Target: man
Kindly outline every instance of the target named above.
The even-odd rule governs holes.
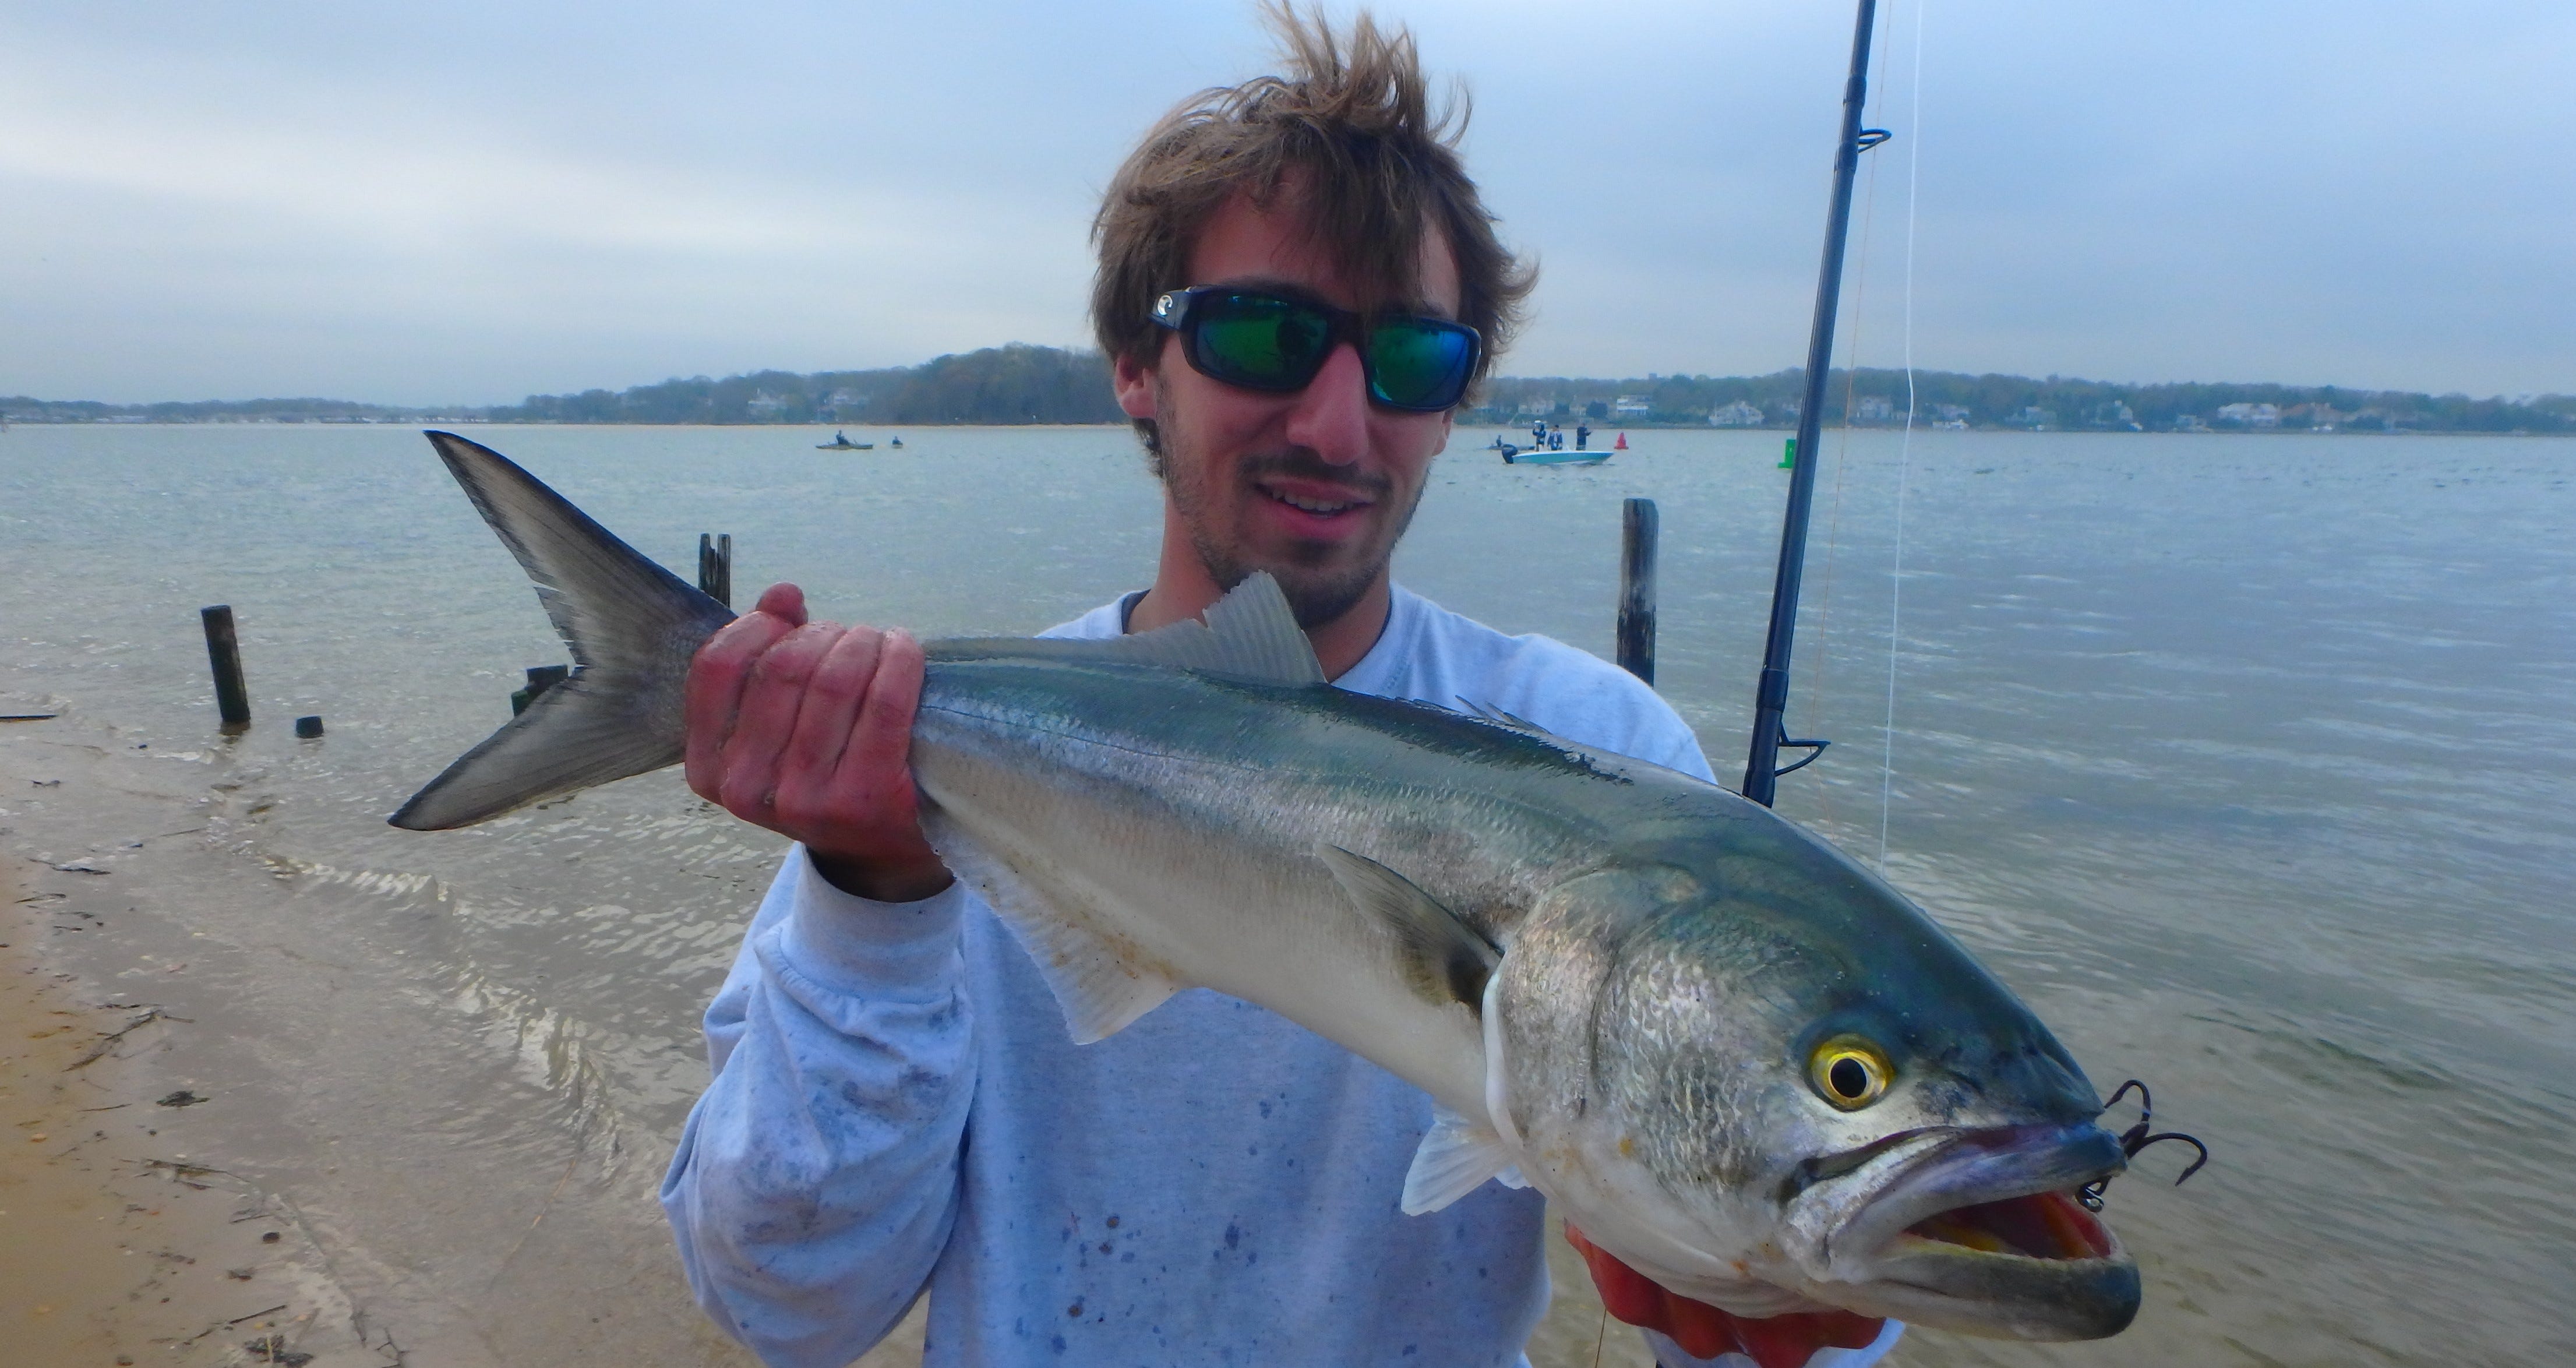
[[[663,1193],[692,1283],[708,1313],[772,1364],[838,1368],[877,1340],[928,1286],[928,1363],[1515,1364],[1547,1301],[1540,1197],[1491,1184],[1433,1215],[1405,1217],[1396,1203],[1431,1110],[1423,1093],[1288,1021],[1210,991],[1185,992],[1105,1041],[1075,1048],[1028,954],[924,842],[904,757],[924,659],[908,635],[806,621],[799,592],[782,584],[702,649],[689,682],[688,776],[699,794],[797,841],[706,1020],[715,1079],[691,1117]],[[1291,73],[1204,95],[1161,122],[1115,178],[1100,216],[1094,326],[1167,500],[1154,582],[1049,634],[1098,638],[1192,619],[1253,570],[1276,576],[1329,678],[1359,692],[1500,709],[1601,748],[1708,775],[1691,732],[1648,688],[1595,658],[1541,637],[1505,637],[1395,587],[1388,567],[1461,399],[1508,335],[1531,279],[1503,248],[1427,101],[1410,39],[1359,20],[1347,39],[1283,16]],[[1697,1334],[1657,1307],[1635,1317]]]

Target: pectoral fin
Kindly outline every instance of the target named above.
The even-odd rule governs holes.
[[[1400,1206],[1407,1215],[1419,1215],[1441,1209],[1493,1178],[1514,1189],[1527,1186],[1517,1168],[1515,1154],[1492,1128],[1435,1105],[1435,1122],[1421,1144],[1409,1170]]]
[[[1457,1002],[1480,1011],[1486,984],[1501,957],[1484,937],[1410,881],[1383,864],[1326,843],[1316,848],[1344,892],[1362,912],[1386,928],[1395,940],[1402,975],[1418,994],[1435,1003]]]

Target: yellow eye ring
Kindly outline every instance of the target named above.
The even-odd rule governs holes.
[[[1893,1068],[1880,1048],[1858,1036],[1839,1036],[1821,1043],[1810,1056],[1809,1082],[1824,1099],[1841,1110],[1854,1111],[1871,1105],[1884,1095],[1893,1079]]]

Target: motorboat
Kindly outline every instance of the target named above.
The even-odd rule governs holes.
[[[1559,444],[1525,447],[1517,445],[1498,436],[1490,449],[1497,451],[1506,464],[1593,466],[1606,462],[1613,453],[1609,448],[1570,447]]]

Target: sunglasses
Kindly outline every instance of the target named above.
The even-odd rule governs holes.
[[[1383,315],[1371,318],[1323,304],[1221,286],[1201,286],[1162,293],[1150,312],[1155,323],[1180,333],[1192,368],[1221,382],[1259,391],[1294,392],[1310,385],[1339,341],[1350,340],[1359,352],[1370,399],[1381,407],[1412,412],[1442,412],[1460,404],[1481,355],[1481,337],[1474,329],[1450,320],[1412,315]]]

